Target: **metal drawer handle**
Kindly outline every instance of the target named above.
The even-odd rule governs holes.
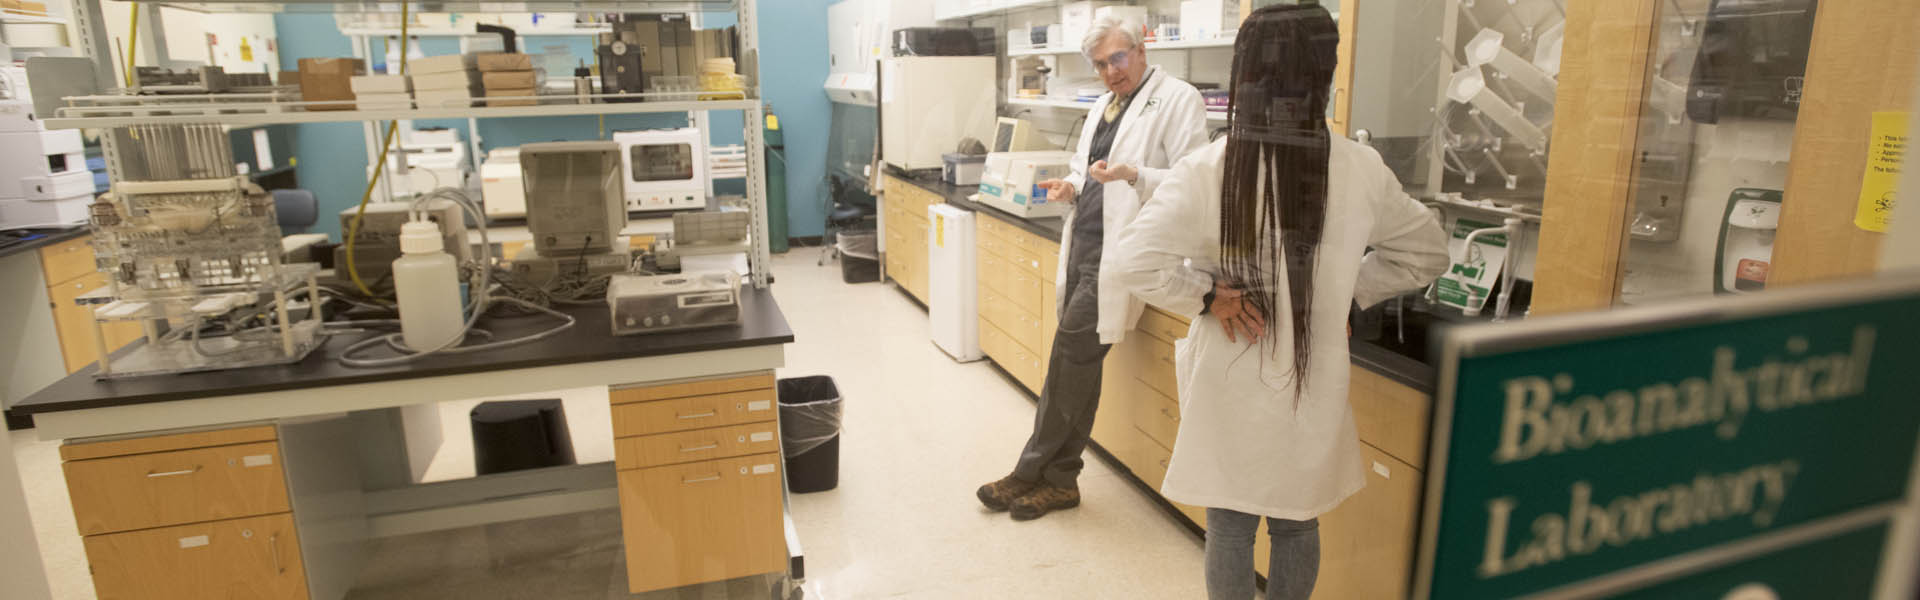
[[[1169,467],[1169,459],[1162,459],[1158,461],[1160,466],[1164,468]]]
[[[689,453],[720,448],[717,442],[700,446],[688,447],[684,447],[680,448],[680,452],[685,453]]]
[[[152,478],[168,477],[172,476],[189,475],[198,472],[202,467],[197,465],[191,469],[163,472],[148,472],[145,477]]]
[[[690,479],[683,479],[683,484],[689,484],[706,482],[717,481],[721,479],[721,475],[717,472],[715,474],[705,477]]]
[[[1161,356],[1160,359],[1161,361],[1171,365],[1175,364],[1171,358],[1165,356]]]
[[[1178,415],[1173,414],[1170,409],[1163,408],[1160,412],[1167,417],[1173,421],[1177,423],[1180,419]]]
[[[282,564],[278,544],[278,533],[273,533],[269,539],[269,544],[271,552],[272,563],[277,573],[282,574],[286,572],[286,567]]]
[[[710,411],[712,410],[702,413],[681,415],[677,415],[677,419],[686,420],[705,418],[717,416],[717,411]]]

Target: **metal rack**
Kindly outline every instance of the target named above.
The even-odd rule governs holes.
[[[539,0],[520,2],[451,1],[412,4],[411,9],[427,12],[501,13],[505,12],[736,13],[740,45],[740,68],[748,83],[742,99],[700,100],[698,94],[601,94],[598,99],[643,99],[649,101],[589,104],[565,103],[504,107],[427,107],[399,109],[309,111],[305,104],[275,95],[137,96],[122,93],[72,96],[45,123],[48,128],[121,129],[137,125],[205,123],[231,127],[328,122],[365,122],[457,118],[467,119],[659,113],[702,113],[713,110],[742,110],[747,203],[754,223],[749,260],[753,285],[764,289],[770,282],[764,139],[759,130],[765,113],[759,98],[757,0]],[[392,13],[401,10],[398,2],[307,0],[252,1],[232,0],[157,4],[188,10],[219,13],[276,12]],[[94,90],[120,90],[102,9],[103,0],[76,0],[73,5],[81,53],[93,64]],[[115,135],[103,135],[101,144],[109,175],[116,182],[127,173]]]

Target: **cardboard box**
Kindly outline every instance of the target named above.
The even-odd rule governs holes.
[[[483,89],[488,90],[529,89],[537,87],[535,73],[530,70],[518,70],[516,71],[504,71],[484,72],[482,75]]]
[[[476,55],[476,65],[481,72],[494,72],[529,71],[533,68],[530,55],[519,53],[486,53]]]
[[[673,34],[673,44],[672,49],[678,62],[678,71],[670,74],[686,76],[694,76],[700,74],[700,64],[695,48],[694,34],[690,22],[683,20],[669,21]]]
[[[538,91],[530,87],[518,89],[490,89],[486,91],[486,95],[489,99],[485,102],[489,106],[533,106],[539,103],[536,98],[518,98],[502,100],[491,99],[498,97],[509,97],[534,96],[538,95]]]
[[[479,73],[472,71],[454,71],[428,74],[417,74],[412,77],[413,89],[417,91],[432,90],[436,91],[449,90],[470,90],[479,85]]]
[[[476,67],[476,60],[474,55],[468,54],[434,56],[408,60],[407,69],[408,74],[417,76],[429,74],[468,71]]]
[[[357,95],[355,105],[360,110],[407,109],[412,108],[412,96],[408,93],[402,92],[400,93],[362,93]]]
[[[343,101],[334,103],[308,105],[306,110],[352,110],[355,96],[351,86],[351,78],[366,73],[364,60],[355,58],[303,58],[298,61],[301,97],[304,102]]]
[[[28,1],[21,1],[17,3],[16,11],[39,15],[47,15],[47,6],[44,2]]]
[[[351,87],[357,96],[364,96],[370,94],[399,94],[404,95],[413,89],[409,77],[402,75],[361,75],[351,78]]]
[[[416,90],[414,98],[420,109],[458,108],[471,106],[473,95],[469,90],[463,89],[459,90]]]

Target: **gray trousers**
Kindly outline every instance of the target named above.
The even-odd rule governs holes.
[[[1247,600],[1254,597],[1255,585],[1253,562],[1254,541],[1260,517],[1227,509],[1207,508],[1207,532],[1205,543],[1205,579],[1210,600]],[[1320,551],[1317,519],[1297,521],[1267,517],[1271,545],[1266,600],[1307,600],[1311,595],[1317,579]]]
[[[1015,477],[1028,481],[1042,481],[1058,487],[1076,488],[1078,476],[1084,465],[1081,455],[1088,443],[1101,391],[1103,362],[1111,346],[1101,343],[1097,332],[1099,252],[1087,252],[1088,256],[1074,256],[1059,305],[1058,326],[1050,354],[1049,367],[1042,389],[1032,435],[1026,444],[1013,473]]]

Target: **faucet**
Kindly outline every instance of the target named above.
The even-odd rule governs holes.
[[[1507,259],[1503,268],[1501,283],[1502,290],[1498,296],[1493,322],[1501,322],[1506,320],[1509,314],[1511,296],[1515,283],[1519,253],[1520,239],[1524,231],[1524,222],[1518,217],[1509,217],[1503,220],[1503,226],[1499,227],[1480,229],[1468,233],[1464,240],[1464,247],[1468,253],[1472,251],[1475,238],[1484,234],[1505,234],[1507,238]],[[1463,310],[1463,314],[1470,317],[1479,316],[1482,307],[1473,307],[1469,302],[1469,307]]]

